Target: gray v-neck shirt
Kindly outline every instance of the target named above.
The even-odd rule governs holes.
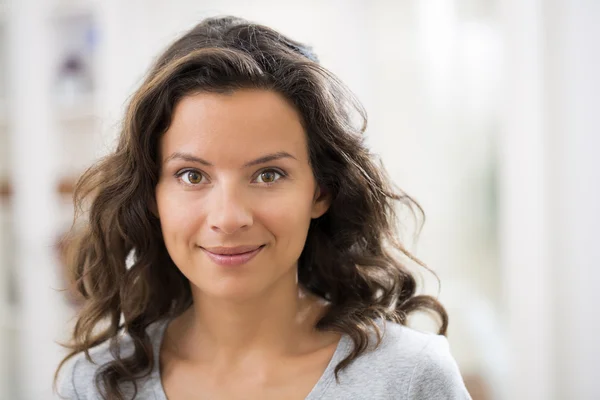
[[[421,332],[395,323],[378,321],[379,325],[385,329],[382,341],[379,347],[360,356],[339,374],[339,383],[335,379],[334,372],[335,366],[349,354],[354,346],[349,336],[342,335],[332,358],[322,375],[305,400],[332,399],[366,399],[373,400],[396,399],[470,399],[457,365],[450,352],[448,342],[444,336]],[[81,352],[66,364],[59,377],[58,394],[67,399],[88,400],[102,399],[95,386],[95,375],[101,366],[113,359],[108,347],[108,343],[104,343],[90,351],[94,363],[89,362]],[[150,375],[143,380],[138,381],[138,391],[136,399],[167,400],[161,381],[159,363],[156,362]],[[152,341],[155,360],[159,360],[160,349],[168,321],[164,320],[148,326],[148,332]],[[122,336],[121,352],[124,356],[132,353],[133,347],[129,336]],[[131,397],[133,392],[124,387],[125,392]],[[197,399],[205,399],[200,392]]]

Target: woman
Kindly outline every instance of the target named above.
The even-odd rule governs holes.
[[[392,399],[469,399],[444,335],[448,321],[444,308],[432,297],[416,295],[416,281],[405,262],[412,260],[424,267],[396,239],[394,201],[419,208],[411,198],[394,191],[385,173],[362,143],[366,122],[364,110],[342,83],[320,65],[310,48],[269,28],[234,17],[206,19],[171,45],[156,63],[129,103],[117,150],[85,173],[76,187],[75,198],[78,204],[89,203],[89,214],[73,246],[72,266],[86,303],[75,326],[70,353],[58,368],[59,395],[79,399]],[[440,335],[417,332],[405,326],[409,314],[417,309],[434,311],[441,317]],[[351,123],[355,112],[363,119],[360,128]]]

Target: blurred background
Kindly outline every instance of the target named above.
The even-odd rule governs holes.
[[[51,375],[65,351],[54,342],[66,339],[79,299],[58,289],[66,287],[58,242],[70,225],[73,211],[70,197],[74,179],[97,158],[113,148],[124,106],[153,60],[172,40],[205,17],[229,13],[265,24],[314,47],[324,65],[339,76],[357,95],[369,112],[368,142],[381,156],[396,184],[424,207],[427,219],[418,243],[407,245],[439,275],[442,283],[439,297],[450,313],[449,342],[473,399],[600,399],[600,383],[597,364],[600,359],[600,256],[597,251],[600,238],[600,24],[600,0],[331,0],[327,1],[171,0],[1,0],[0,15],[0,399],[51,399]],[[432,276],[423,275],[426,291],[435,295],[438,288]],[[435,329],[426,319],[415,318],[414,326]]]

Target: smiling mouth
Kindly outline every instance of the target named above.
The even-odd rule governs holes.
[[[265,246],[266,245],[250,245],[248,246],[224,247],[208,247],[206,248],[202,247],[202,249],[213,254],[217,255],[232,256],[250,253],[255,251]]]
[[[209,248],[211,249],[201,248],[215,264],[222,266],[237,266],[245,264],[257,255],[266,245],[262,245],[257,247],[253,246],[230,248]]]

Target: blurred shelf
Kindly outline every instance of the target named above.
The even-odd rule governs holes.
[[[57,191],[60,195],[65,196],[71,196],[73,193],[76,181],[76,179],[72,178],[63,178],[58,182],[57,187]]]
[[[0,202],[3,202],[2,201],[10,198],[12,193],[12,189],[10,184],[6,179],[2,179],[1,181],[0,179]]]
[[[64,197],[69,197],[72,195],[76,180],[75,178],[64,177],[60,179],[57,183],[56,188],[56,192],[60,195]],[[12,187],[10,183],[7,179],[0,178],[0,203],[7,200],[10,200],[13,192]]]
[[[53,111],[57,121],[61,123],[87,122],[85,121],[93,122],[97,121],[99,117],[96,107],[96,103],[93,94],[86,94],[66,104],[57,99],[54,100],[54,104]],[[6,102],[2,99],[0,99],[0,134],[7,127],[8,123]]]
[[[15,330],[19,330],[21,326],[21,321],[19,315],[17,307],[5,304],[1,304],[0,307],[0,328],[4,329]]]
[[[6,127],[8,123],[7,116],[7,104],[5,99],[4,98],[0,98],[0,129],[2,129]],[[2,16],[1,12],[0,15],[0,21],[2,17]]]
[[[84,122],[88,121],[93,122],[97,121],[99,117],[96,109],[94,95],[92,94],[87,94],[66,104],[57,99],[55,102],[54,109],[53,109],[58,122],[63,123]]]
[[[96,2],[89,0],[55,0],[53,6],[52,5],[51,18],[60,20],[70,18],[87,17],[93,14]]]
[[[51,7],[51,11],[50,18],[59,20],[67,18],[87,17],[95,13],[96,1],[88,0],[56,0]],[[0,25],[3,25],[6,21],[8,10],[7,1],[0,1]]]

